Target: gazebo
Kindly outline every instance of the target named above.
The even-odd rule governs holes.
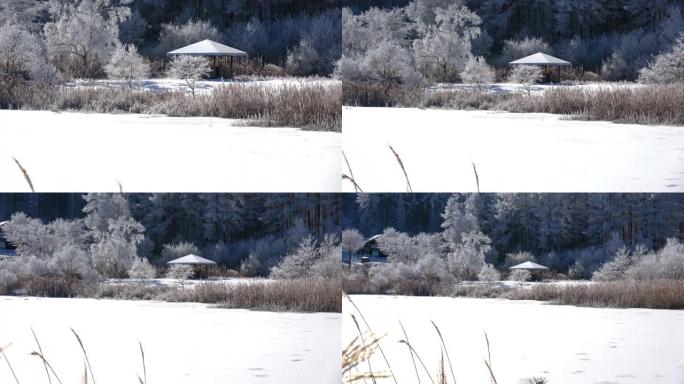
[[[539,280],[543,280],[543,276],[544,272],[550,269],[547,267],[531,261],[527,261],[520,264],[513,266],[508,269],[513,270],[525,270],[529,271],[532,276],[539,279]]]
[[[572,65],[572,63],[544,53],[540,52],[533,54],[514,61],[510,61],[509,65],[526,65],[539,66],[543,68],[546,76],[550,75],[553,67],[557,68],[558,77],[560,81],[560,73],[561,67],[567,67]]]
[[[189,265],[195,268],[199,266],[204,266],[205,275],[208,275],[208,270],[209,266],[212,266],[218,264],[215,262],[207,259],[193,254],[187,255],[174,260],[167,262],[168,265]]]
[[[249,55],[245,52],[222,44],[211,40],[207,39],[169,52],[168,55],[206,56],[211,58],[211,65],[217,78],[223,76],[229,77],[233,77],[233,64],[234,58],[246,57]],[[227,75],[225,65],[228,60],[228,70]]]

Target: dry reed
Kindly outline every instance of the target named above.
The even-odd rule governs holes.
[[[31,179],[28,173],[24,167],[22,165],[16,158],[12,157],[12,158],[18,167],[21,172],[31,191],[31,192],[35,193],[35,190]]]

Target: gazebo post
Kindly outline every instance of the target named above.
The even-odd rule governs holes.
[[[229,72],[231,80],[232,79],[234,75],[233,72],[233,56],[230,56],[230,67]]]

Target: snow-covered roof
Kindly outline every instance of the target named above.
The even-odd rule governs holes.
[[[0,223],[0,227],[1,227],[10,221],[1,221]]]
[[[167,264],[175,264],[196,265],[215,265],[215,262],[201,257],[193,254],[190,254],[185,256],[168,262]]]
[[[167,53],[170,55],[180,55],[203,56],[247,56],[246,52],[222,44],[211,40],[207,39],[169,52]]]
[[[381,237],[380,233],[379,235],[378,233],[377,235],[375,235],[369,238],[365,241],[365,243],[375,240]]]
[[[567,66],[572,64],[569,62],[555,57],[541,52],[539,52],[528,56],[511,62],[508,64],[515,65],[552,65]]]
[[[510,267],[510,269],[514,269],[533,270],[548,270],[549,268],[545,266],[529,261]]]

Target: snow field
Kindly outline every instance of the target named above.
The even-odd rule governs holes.
[[[315,132],[289,128],[264,128],[239,126],[239,120],[200,117],[194,118],[125,114],[58,113],[43,111],[6,111],[0,111],[0,141],[4,148],[0,161],[0,172],[3,176],[3,191],[28,191],[27,183],[11,157],[17,158],[28,172],[38,192],[78,191],[101,192],[118,192],[120,182],[125,192],[337,192],[341,189],[339,178],[341,134],[332,132]]]
[[[343,147],[357,182],[365,192],[405,192],[406,186],[404,175],[388,145],[392,146],[401,157],[415,192],[474,192],[477,188],[472,163],[476,164],[481,192],[684,192],[684,129],[680,127],[625,124],[597,121],[577,121],[550,114],[521,114],[488,111],[428,110],[409,108],[377,108],[343,107]],[[354,191],[353,185],[345,180],[343,188],[346,192]],[[343,172],[348,174],[347,166],[343,164]]]
[[[83,355],[70,328],[74,328],[85,344],[97,384],[138,383],[137,375],[143,373],[138,340],[142,343],[145,353],[148,382],[170,384],[225,383],[315,383],[338,384],[340,376],[340,315],[327,313],[304,314],[260,312],[234,309],[220,309],[200,304],[82,299],[55,299],[0,297],[0,346],[12,343],[6,352],[21,383],[47,383],[44,369],[39,359],[28,354],[37,349],[30,328],[36,332],[46,357],[65,384],[81,382],[84,366]],[[4,360],[0,369],[0,383],[14,382]]]
[[[493,370],[499,383],[527,383],[527,379],[534,377],[545,377],[549,383],[568,384],[607,383],[620,384],[637,383],[672,384],[684,382],[684,328],[680,327],[684,319],[684,310],[665,310],[586,308],[552,305],[531,301],[510,301],[495,299],[353,295],[352,299],[358,305],[377,336],[387,335],[379,342],[390,363],[398,382],[416,382],[416,375],[407,346],[397,342],[404,337],[398,321],[403,323],[410,342],[434,376],[438,368],[441,343],[430,321],[434,321],[440,329],[453,365],[457,383],[489,383],[491,378],[483,360],[487,354],[484,331],[489,337]],[[343,346],[359,334],[349,315],[357,312],[345,299],[343,305]],[[387,366],[378,351],[371,361],[374,370],[382,370]],[[422,383],[430,381],[417,361]],[[380,383],[391,383],[392,379],[383,379]],[[447,365],[447,377],[451,376]]]

